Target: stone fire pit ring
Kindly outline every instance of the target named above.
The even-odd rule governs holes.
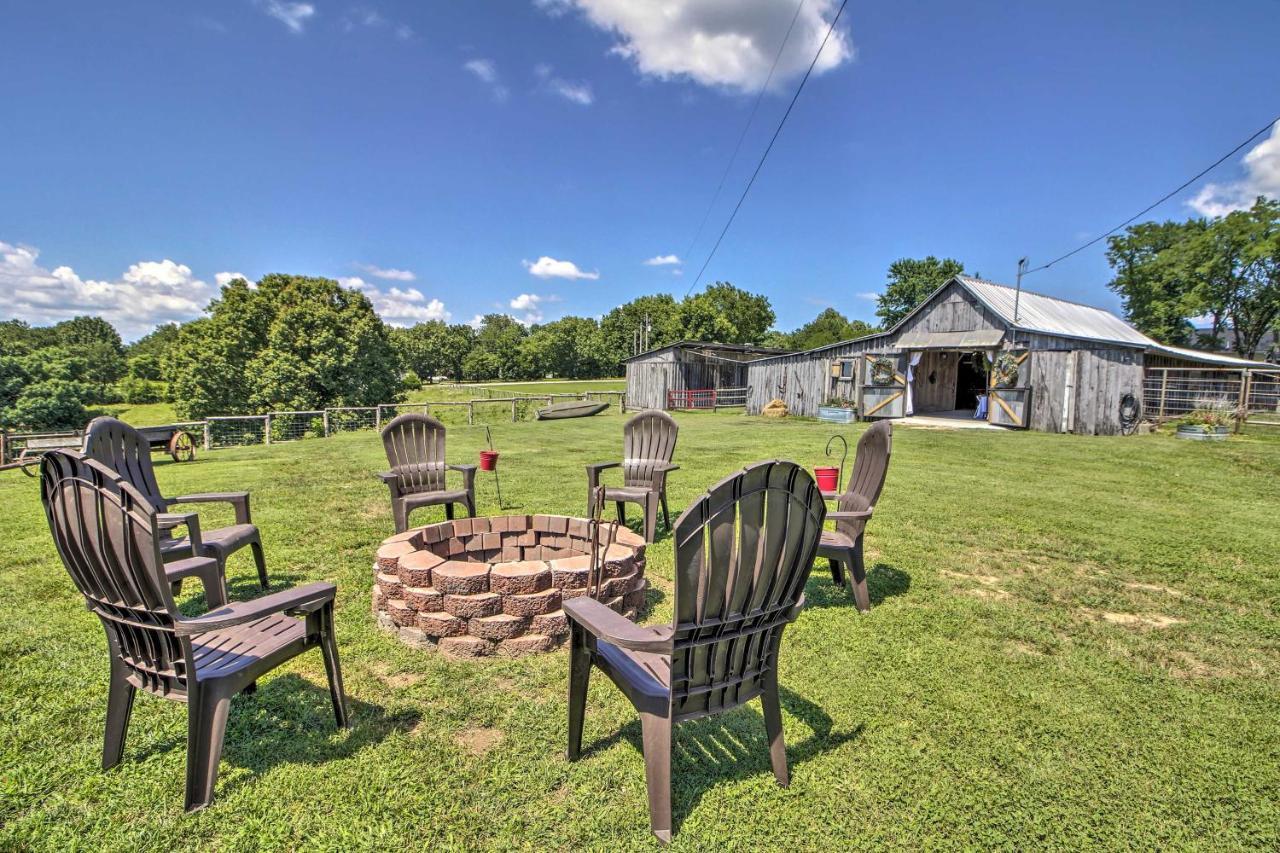
[[[451,657],[517,656],[556,649],[568,634],[567,619],[561,608],[563,601],[587,594],[591,545],[588,520],[556,515],[511,515],[446,521],[409,530],[386,539],[378,550],[374,566],[373,611],[379,626],[414,648],[435,647]],[[603,562],[600,600],[615,611],[633,619],[645,601],[645,543],[642,537],[614,523],[601,523],[599,532]]]

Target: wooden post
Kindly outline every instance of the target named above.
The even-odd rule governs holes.
[[[203,432],[203,449],[207,451],[211,450],[211,422],[207,419],[204,423]]]
[[[375,430],[381,431],[382,414],[381,410],[383,404],[376,404],[375,409]]]
[[[323,429],[324,437],[329,437],[330,431],[329,409],[326,408],[323,413]]]
[[[1164,419],[1166,408],[1166,400],[1169,368],[1162,368],[1162,379],[1160,393],[1159,409],[1157,421],[1158,422]]]
[[[1236,413],[1236,420],[1234,432],[1238,434],[1240,431],[1243,423],[1247,418],[1249,391],[1249,386],[1251,378],[1251,372],[1247,369],[1241,370],[1241,381]]]
[[[264,420],[264,442],[267,446],[271,444],[271,434],[272,416],[268,414],[263,416]]]
[[[8,461],[8,452],[7,433],[3,431],[0,431],[0,464],[6,464]]]
[[[474,419],[474,401],[467,401],[467,407],[468,425],[473,425]]]
[[[517,401],[514,396],[511,401],[511,420],[513,423],[517,422]]]

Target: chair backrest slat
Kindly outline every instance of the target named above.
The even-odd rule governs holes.
[[[679,429],[674,419],[666,413],[658,410],[646,410],[632,417],[624,426],[624,460],[623,464],[624,484],[630,487],[643,487],[652,485],[658,463],[670,463],[673,457]]]
[[[858,441],[853,469],[845,491],[837,498],[837,508],[842,511],[862,511],[875,506],[882,491],[887,474],[892,448],[892,426],[889,420],[879,420],[866,430]],[[855,536],[864,528],[865,522],[837,521],[835,526],[838,531]]]
[[[793,462],[769,461],[756,464],[719,482],[684,512],[674,527],[676,555],[674,637],[671,676],[673,715],[685,718],[727,710],[760,694],[764,679],[775,663],[777,641],[803,591],[815,555],[826,510],[821,494],[809,474]]]
[[[152,465],[149,441],[135,428],[115,418],[99,417],[92,420],[86,430],[83,445],[83,452],[116,473],[144,495],[157,512],[167,512],[168,505],[159,488]]]
[[[406,413],[396,417],[382,429],[382,439],[391,471],[397,474],[399,490],[403,494],[443,490],[445,486],[446,462],[446,427],[433,416],[420,413]]]
[[[191,657],[190,642],[174,634],[174,624],[179,615],[165,578],[155,520],[156,509],[147,497],[114,471],[83,454],[71,451],[50,451],[43,456],[41,464],[41,497],[55,546],[71,578],[93,612],[98,615],[106,631],[111,651],[128,667],[145,689],[164,694],[185,692]]]

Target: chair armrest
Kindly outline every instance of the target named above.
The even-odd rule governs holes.
[[[389,484],[396,482],[399,475],[394,472],[387,471],[389,472],[379,472],[375,475],[383,482]]]
[[[465,488],[469,491],[474,490],[474,481],[477,468],[476,464],[467,463],[465,464],[447,464],[445,469],[456,471],[463,474]]]
[[[236,524],[251,524],[249,494],[246,490],[241,492],[209,493],[186,495],[167,500],[169,504],[186,503],[208,503],[223,502],[232,504],[235,510]]]
[[[873,509],[869,508],[864,510],[850,511],[830,511],[826,513],[826,519],[832,521],[849,521],[866,520],[871,518],[873,513]]]
[[[802,594],[789,612],[787,618],[789,622],[794,622],[799,616],[806,604],[806,597]]]
[[[643,627],[637,625],[598,601],[587,596],[582,596],[564,603],[561,608],[569,618],[593,636],[619,647],[642,652],[671,653],[673,629],[669,626],[653,627]]]
[[[192,636],[242,625],[275,613],[311,613],[333,602],[337,586],[328,582],[317,582],[271,594],[248,602],[234,603],[210,612],[198,618],[176,620],[174,631],[179,636]]]
[[[666,463],[657,463],[654,467],[655,471],[664,473],[679,470],[681,466],[668,462]]]
[[[614,462],[605,462],[589,464],[586,467],[589,485],[589,489],[592,489],[599,485],[600,473],[605,470],[613,468],[621,467],[622,463],[619,460]]]
[[[185,526],[187,530],[187,537],[191,545],[191,554],[199,554],[202,546],[199,518],[197,513],[157,513],[156,518],[157,527],[162,530],[171,530],[176,527]]]

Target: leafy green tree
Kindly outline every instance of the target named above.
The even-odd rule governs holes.
[[[464,359],[462,367],[463,378],[469,381],[484,381],[499,378],[502,369],[502,365],[498,357],[493,353],[477,347],[471,350]]]
[[[946,281],[963,272],[964,266],[960,261],[950,258],[940,259],[931,255],[921,259],[902,258],[893,262],[888,269],[888,279],[885,291],[878,297],[876,314],[881,320],[882,327],[888,329],[905,317]]]
[[[12,405],[0,412],[0,427],[40,430],[76,429],[83,428],[89,418],[84,402],[93,392],[86,384],[62,379],[49,379],[27,386]]]
[[[368,298],[329,279],[275,274],[264,277],[254,289],[243,280],[231,281],[208,307],[209,316],[183,326],[164,363],[172,379],[172,393],[179,416],[190,417],[281,409],[312,409],[342,405],[367,405],[394,400],[398,394],[398,365],[387,328],[375,313]]]
[[[790,336],[791,349],[804,350],[861,337],[873,333],[878,330],[869,324],[859,320],[850,320],[834,308],[828,307],[818,314],[813,320],[797,329]]]
[[[552,376],[563,378],[594,378],[602,375],[603,369],[599,355],[599,327],[594,319],[570,316],[533,328],[521,344],[520,358],[523,375],[537,378]]]
[[[611,376],[623,375],[622,361],[633,356],[637,332],[641,330],[647,319],[650,327],[648,342],[651,350],[679,341],[683,332],[678,317],[678,302],[669,294],[655,294],[640,297],[610,310],[600,321],[598,350],[604,374]]]
[[[682,336],[690,340],[740,344],[755,344],[760,342],[773,324],[776,317],[767,296],[749,293],[726,282],[717,282],[700,293],[687,298],[680,304],[677,314]]]
[[[1210,225],[1206,220],[1194,219],[1183,223],[1170,221],[1141,223],[1130,227],[1122,234],[1108,238],[1107,260],[1116,274],[1107,287],[1120,296],[1126,317],[1140,331],[1168,344],[1188,346],[1194,343],[1194,329],[1188,318],[1208,312],[1214,315],[1211,337],[1218,338],[1223,317],[1208,306],[1202,278],[1193,271],[1208,258],[1200,254],[1199,244],[1194,255],[1187,240],[1206,231]],[[1183,246],[1176,254],[1171,250]]]
[[[163,369],[164,361],[170,348],[177,342],[179,335],[179,326],[173,322],[157,326],[153,331],[126,347],[125,352],[129,376],[140,380],[159,381],[164,380]],[[141,402],[130,399],[129,402]]]
[[[484,315],[475,337],[474,348],[492,358],[470,361],[473,368],[484,364],[485,377],[471,375],[472,370],[463,366],[468,379],[492,378],[501,379],[520,379],[519,357],[521,344],[528,332],[524,326],[508,315],[496,313]]]
[[[403,366],[427,380],[435,376],[445,375],[456,381],[462,378],[462,363],[474,345],[475,331],[465,324],[448,325],[442,321],[435,320],[420,323],[408,328],[392,330],[392,341]]]

